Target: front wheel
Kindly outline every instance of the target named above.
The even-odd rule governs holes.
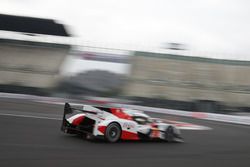
[[[175,129],[171,126],[170,126],[166,129],[165,134],[165,140],[169,142],[173,142],[175,137],[174,130]]]
[[[120,139],[121,133],[121,129],[119,125],[120,124],[114,123],[112,123],[108,125],[105,132],[105,139],[109,142],[113,143],[118,141]]]

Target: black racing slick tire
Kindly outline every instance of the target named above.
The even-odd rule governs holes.
[[[120,138],[122,132],[119,124],[117,123],[110,123],[107,127],[105,131],[105,138],[108,142],[113,143],[117,142]]]
[[[174,131],[174,127],[172,126],[170,126],[166,129],[165,134],[165,140],[168,142],[173,142],[175,137]]]

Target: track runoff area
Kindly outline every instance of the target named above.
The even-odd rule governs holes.
[[[100,141],[87,141],[78,136],[74,136],[66,135],[60,132],[60,128],[63,111],[63,104],[53,104],[37,102],[21,99],[0,98],[0,125],[1,129],[0,138],[0,166],[102,166],[147,166],[193,166],[220,166],[244,166],[249,167],[250,161],[250,128],[249,126],[218,122],[164,114],[150,113],[146,113],[151,116],[166,119],[177,126],[182,130],[182,134],[185,143],[148,142],[138,141],[123,141],[113,144]]]

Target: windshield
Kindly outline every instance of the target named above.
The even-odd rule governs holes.
[[[138,116],[134,116],[132,117],[134,121],[135,121],[139,124],[144,125],[150,123],[150,120],[146,117]]]

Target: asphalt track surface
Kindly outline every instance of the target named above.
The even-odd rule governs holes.
[[[196,166],[203,167],[212,167],[216,166],[221,167],[250,167],[250,127],[202,120],[158,114],[150,114],[154,116],[188,122],[206,126],[213,128],[212,130],[197,131],[191,130],[181,131],[186,142],[182,143],[148,142],[127,142],[123,141],[112,144],[100,141],[86,141],[79,137],[63,134],[60,130],[61,118],[63,109],[62,105],[45,104],[25,101],[26,100],[17,100],[0,98],[0,167],[10,167],[14,166],[19,167],[23,166],[28,167],[48,167],[52,166],[69,167],[79,166],[92,167],[116,166],[133,167],[146,167],[169,166],[192,167]]]

